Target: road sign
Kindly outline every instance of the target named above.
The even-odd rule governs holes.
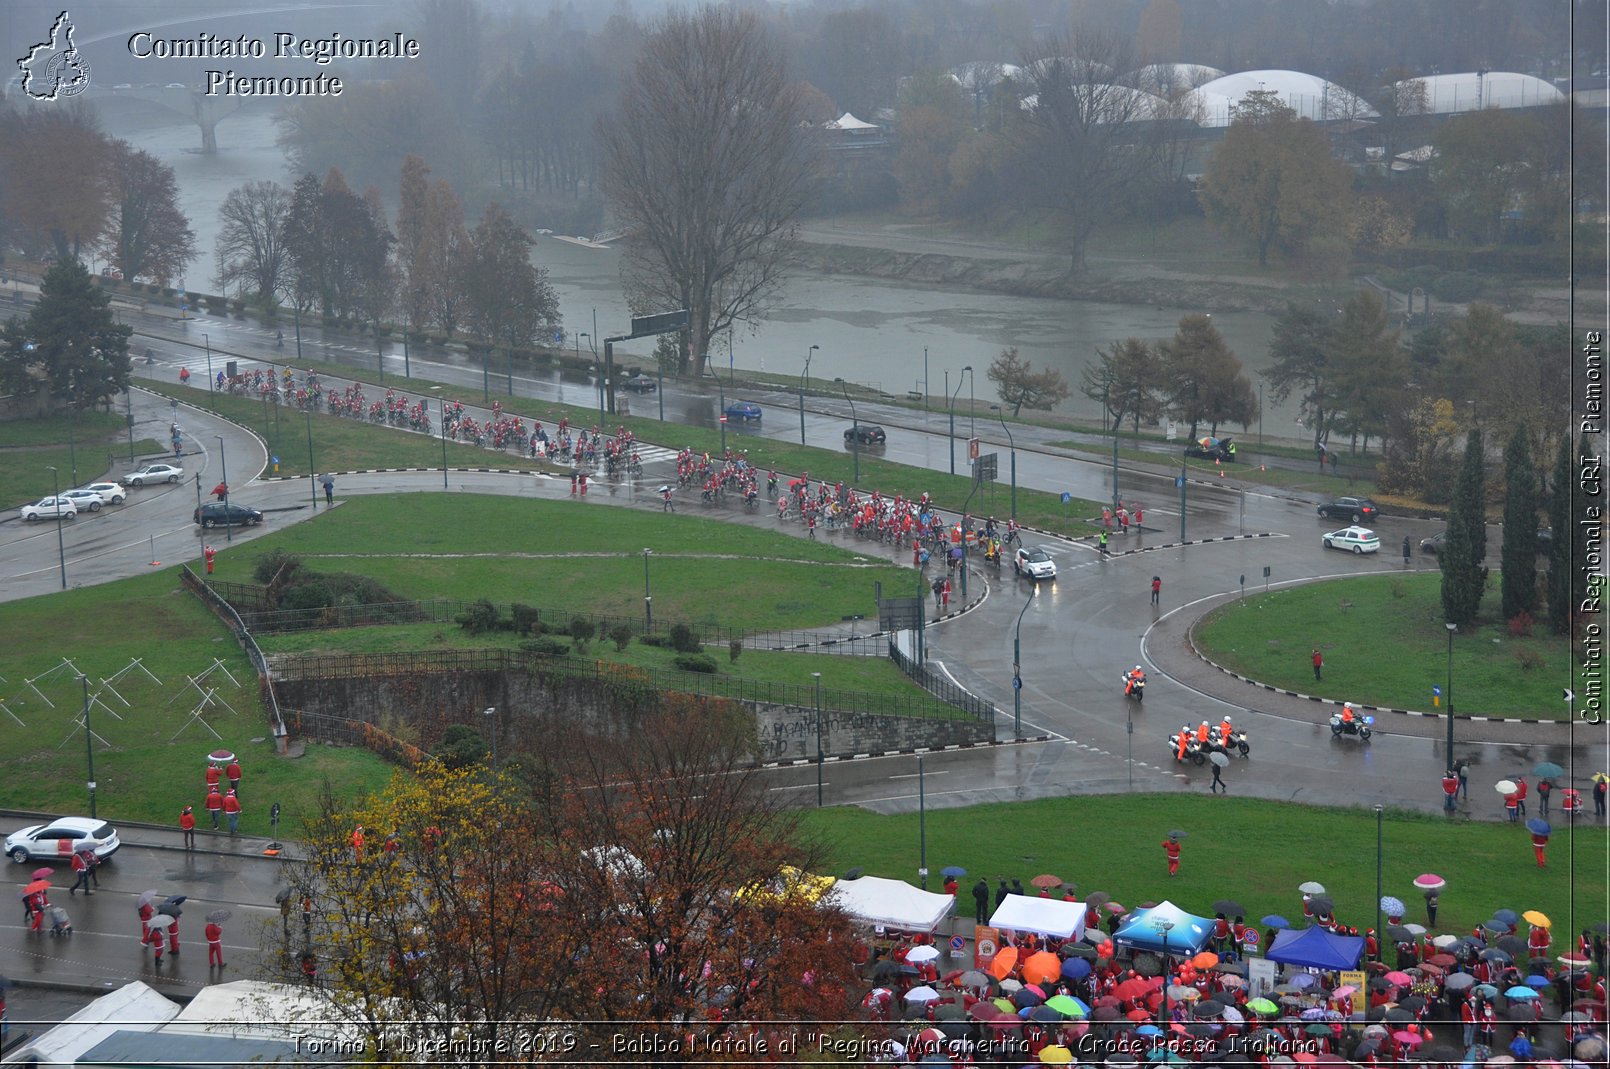
[[[879,615],[879,626],[881,630],[899,630],[917,627],[923,619],[924,606],[922,597],[902,597],[884,598],[878,603]]]
[[[1072,497],[1071,493],[1064,491],[1060,496],[1061,502],[1065,505],[1071,503]]]
[[[1185,484],[1185,477],[1182,475],[1175,477],[1175,484],[1176,488],[1183,488]]]
[[[1014,690],[1020,690],[1022,687],[1022,682],[1020,677],[1014,676],[1012,685]]]
[[[964,937],[960,935],[954,935],[950,941],[950,947],[952,951],[959,952],[965,949],[966,942]]]
[[[635,338],[660,334],[681,330],[687,327],[689,315],[687,309],[661,313],[639,317],[633,317],[631,321],[631,337]]]
[[[976,438],[969,438],[968,445],[967,454],[970,460],[977,460],[980,455],[980,439]]]
[[[975,478],[980,481],[995,481],[998,476],[998,454],[992,453],[977,457],[974,466]]]

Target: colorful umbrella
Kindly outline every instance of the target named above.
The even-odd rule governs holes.
[[[1546,915],[1536,910],[1529,910],[1522,914],[1522,919],[1526,920],[1529,924],[1541,927],[1551,927],[1551,921]]]
[[[1292,927],[1291,922],[1282,916],[1278,915],[1266,915],[1261,919],[1261,923],[1267,926],[1278,928],[1288,928]]]
[[[1083,1002],[1069,995],[1059,994],[1046,1001],[1045,1006],[1067,1017],[1082,1017],[1088,1015],[1089,1009]]]
[[[1191,964],[1199,969],[1207,969],[1218,963],[1219,960],[1218,955],[1210,951],[1202,951],[1192,957]]]
[[[1508,989],[1504,992],[1505,996],[1510,999],[1530,999],[1538,997],[1538,992],[1531,987],[1524,985],[1517,985]]]
[[[1056,954],[1045,951],[1041,951],[1031,955],[1022,962],[1021,972],[1026,982],[1033,984],[1052,981],[1060,976],[1062,961]]]
[[[998,980],[1004,980],[1013,970],[1017,963],[1018,951],[1017,947],[1006,947],[999,951],[994,957],[990,963],[987,971]]]
[[[1518,921],[1519,916],[1514,910],[1506,908],[1501,908],[1494,911],[1493,918],[1507,925],[1514,925]]]
[[[1406,906],[1400,899],[1389,895],[1384,895],[1379,900],[1381,910],[1389,916],[1401,917],[1406,911]]]
[[[1272,1014],[1280,1012],[1278,1006],[1267,998],[1260,997],[1247,1002],[1247,1008],[1257,1013]]]
[[[1424,891],[1438,891],[1446,886],[1447,881],[1439,875],[1432,873],[1423,873],[1415,878],[1413,882],[1415,887]]]
[[[48,881],[42,880],[34,880],[24,887],[22,893],[24,895],[35,894],[50,889],[51,885]]]
[[[941,876],[948,878],[960,878],[967,876],[967,870],[959,866],[947,866],[941,870]]]
[[[1517,787],[1513,781],[1506,779],[1495,782],[1495,789],[1498,793],[1507,795],[1516,791]]]
[[[1055,875],[1047,873],[1043,873],[1032,878],[1029,882],[1032,886],[1044,889],[1049,889],[1061,886],[1064,882],[1061,878]]]
[[[1421,1033],[1410,1032],[1406,1030],[1402,1030],[1392,1033],[1392,1037],[1400,1043],[1410,1046],[1417,1046],[1424,1042],[1425,1037]]]
[[[1041,1048],[1038,1056],[1042,1065],[1070,1065],[1073,1060],[1073,1054],[1068,1047],[1057,1044],[1051,1044]]]
[[[1168,831],[1168,838],[1175,841],[1187,839],[1188,835],[1184,830],[1176,829]]]
[[[54,874],[55,870],[49,867],[40,867],[31,874],[32,880],[50,879]]]
[[[1090,975],[1092,971],[1092,964],[1086,958],[1074,956],[1068,958],[1062,963],[1061,972],[1064,977],[1070,980],[1080,980]]]
[[[1531,818],[1526,821],[1526,828],[1534,834],[1544,836],[1550,835],[1552,831],[1551,825],[1546,821],[1540,818]]]

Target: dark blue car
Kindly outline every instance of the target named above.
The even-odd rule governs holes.
[[[725,415],[728,421],[759,421],[762,417],[762,411],[760,407],[752,402],[742,401],[736,401],[726,406]]]

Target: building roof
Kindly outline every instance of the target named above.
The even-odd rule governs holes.
[[[1417,82],[1425,87],[1427,114],[1452,114],[1492,107],[1509,108],[1544,106],[1560,102],[1565,98],[1560,90],[1541,78],[1513,72],[1472,72],[1430,75],[1395,83],[1399,86]]]
[[[1197,87],[1226,74],[1223,70],[1202,65],[1183,63],[1159,63],[1143,67],[1133,73],[1129,80],[1139,88],[1166,97],[1170,97]]]
[[[1200,124],[1206,127],[1226,127],[1234,120],[1235,108],[1248,93],[1258,91],[1273,91],[1282,103],[1304,118],[1321,121],[1343,118],[1375,117],[1379,114],[1357,95],[1318,76],[1290,70],[1254,70],[1223,76],[1204,83],[1186,95],[1186,100],[1194,100],[1201,108]]]
[[[840,117],[825,124],[830,129],[853,130],[876,129],[880,128],[875,124],[866,122],[857,118],[847,111]]]

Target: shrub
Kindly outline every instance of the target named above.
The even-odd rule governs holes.
[[[569,627],[569,633],[576,645],[578,651],[585,651],[587,645],[595,636],[597,632],[596,625],[591,621],[581,617],[572,618]]]
[[[674,658],[675,667],[684,671],[706,673],[714,673],[718,670],[714,659],[704,654],[680,654]]]
[[[1512,637],[1527,637],[1531,635],[1535,622],[1531,614],[1525,610],[1508,619],[1507,623],[1509,632]]]
[[[1520,668],[1524,671],[1529,671],[1545,667],[1545,662],[1542,656],[1535,650],[1523,648],[1516,651],[1516,658]]]
[[[734,639],[729,642],[729,657],[731,662],[735,663],[739,658],[744,649],[742,639]]]
[[[542,630],[539,615],[539,611],[534,608],[523,604],[516,603],[511,606],[512,627],[515,633],[520,635],[531,634],[540,634]]]
[[[1445,301],[1464,303],[1476,299],[1483,291],[1483,281],[1481,277],[1471,272],[1458,271],[1444,274],[1438,277],[1429,288],[1434,296]]]
[[[479,763],[487,756],[488,744],[479,732],[469,725],[455,724],[447,726],[440,743],[433,753],[449,769],[463,769]]]
[[[608,636],[614,643],[617,652],[625,651],[631,640],[633,633],[631,626],[623,622],[617,625],[609,631]]]
[[[462,629],[472,635],[484,634],[497,630],[500,626],[500,611],[490,600],[484,598],[470,604],[455,619]]]
[[[680,653],[698,653],[701,648],[700,636],[688,625],[681,622],[672,626],[670,630],[670,642],[671,648]]]
[[[282,583],[287,583],[300,567],[300,559],[282,548],[276,549],[258,559],[253,570],[254,579],[266,586],[278,579]]]
[[[527,652],[551,656],[567,656],[571,650],[571,645],[553,638],[543,637],[520,642],[520,649]]]
[[[669,644],[666,636],[658,634],[645,634],[639,637],[639,642],[643,645],[658,648],[664,648]]]
[[[1407,595],[1407,589],[1405,584],[1401,579],[1393,578],[1389,583],[1391,595],[1395,599],[1404,599]]]

